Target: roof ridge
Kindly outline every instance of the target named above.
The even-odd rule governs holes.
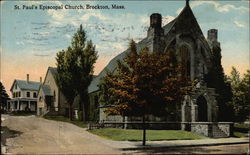
[[[16,79],[13,81],[17,80],[15,81],[27,82],[27,83],[32,82],[37,83],[41,83],[43,82],[33,81],[22,80]]]

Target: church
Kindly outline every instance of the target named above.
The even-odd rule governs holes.
[[[232,133],[232,123],[218,122],[218,104],[216,98],[217,95],[214,88],[209,88],[205,79],[205,76],[211,72],[215,66],[212,62],[214,54],[216,48],[220,48],[220,44],[218,40],[218,30],[214,29],[208,30],[206,39],[202,32],[202,31],[189,5],[189,0],[187,0],[184,8],[177,17],[166,25],[162,26],[162,16],[158,13],[153,13],[150,17],[150,25],[147,32],[147,37],[137,43],[136,47],[138,52],[139,51],[146,47],[152,52],[166,52],[173,49],[180,62],[185,63],[187,72],[187,76],[191,78],[190,80],[199,80],[196,86],[196,91],[191,95],[186,96],[179,109],[180,116],[178,116],[176,122],[182,122],[177,125],[179,129],[191,131],[203,135],[211,137],[229,137]],[[101,78],[105,76],[105,70],[114,71],[116,66],[117,60],[122,60],[130,50],[126,50],[111,60],[108,64],[91,83],[88,89],[90,105],[95,106],[99,106],[99,117],[98,119],[100,123],[117,122],[121,122],[125,120],[120,116],[108,116],[103,112],[106,107],[98,104],[98,94],[99,90],[98,85]],[[126,121],[135,121],[130,118],[126,118]],[[157,118],[152,118],[152,121],[157,121]]]

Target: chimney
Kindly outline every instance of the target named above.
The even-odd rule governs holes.
[[[27,82],[29,82],[29,74],[27,74]]]
[[[153,13],[150,17],[150,27],[155,28],[161,28],[162,22],[162,18],[161,14],[157,13]]]
[[[42,77],[40,77],[40,83],[42,83]]]
[[[163,34],[162,23],[162,18],[161,14],[157,13],[153,13],[150,17],[150,26],[148,30],[148,37],[151,36],[161,36]]]
[[[216,29],[210,29],[209,31],[208,29],[208,34],[207,39],[213,42],[215,42],[213,41],[217,42],[218,32],[218,30]]]

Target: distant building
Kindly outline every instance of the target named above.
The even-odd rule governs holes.
[[[12,96],[11,100],[8,100],[7,105],[7,111],[36,111],[37,105],[37,96],[39,88],[42,83],[40,82],[30,81],[29,78],[29,74],[27,74],[27,80],[14,80],[10,90],[12,94]]]
[[[48,69],[43,83],[40,87],[38,92],[38,96],[37,101],[38,102],[37,107],[37,115],[41,116],[49,113],[53,115],[67,115],[69,110],[69,108],[67,104],[66,105],[66,100],[63,94],[60,90],[56,83],[55,76],[56,78],[57,69],[52,67],[48,67]]]

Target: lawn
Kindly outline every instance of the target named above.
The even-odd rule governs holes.
[[[102,129],[88,130],[90,132],[97,135],[105,138],[114,140],[119,141],[141,141],[142,139],[142,130],[126,129],[128,130],[123,129],[113,128],[106,128]],[[148,141],[165,140],[187,140],[198,139],[202,139],[207,138],[190,132],[179,130],[146,130],[146,138]]]
[[[247,137],[248,131],[250,130],[249,126],[242,124],[236,124],[235,122],[234,127],[234,129],[233,136],[241,138],[242,137]]]
[[[83,121],[75,120],[71,121],[70,119],[62,116],[44,116],[45,119],[57,121],[67,122],[73,124],[82,128],[86,128],[87,126],[87,124],[82,122]]]

